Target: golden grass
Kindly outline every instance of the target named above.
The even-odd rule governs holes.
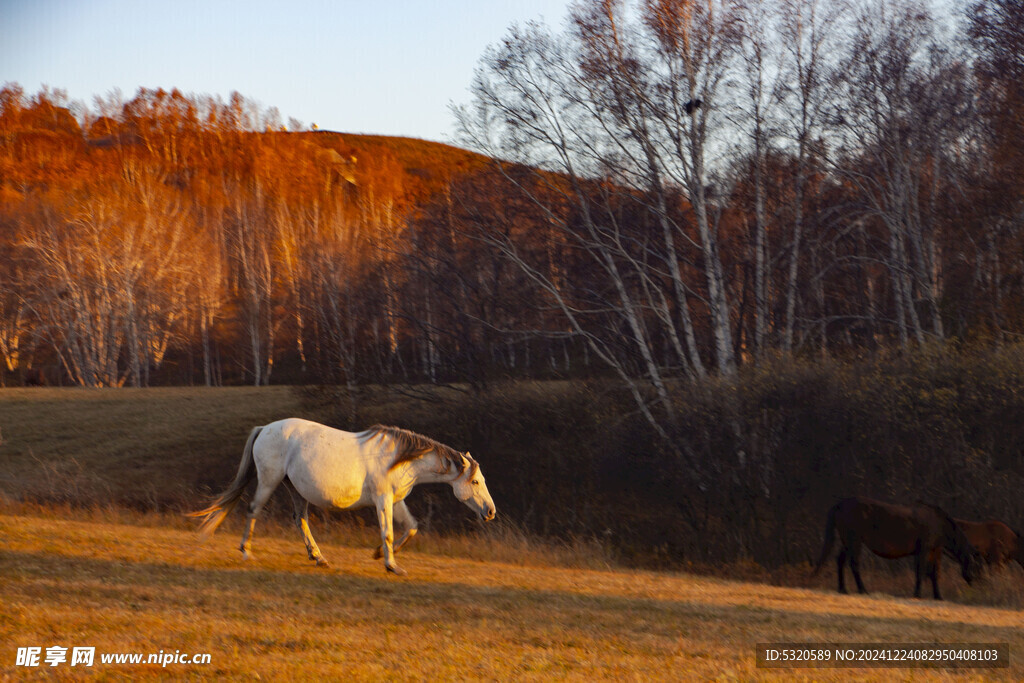
[[[256,561],[245,564],[236,549],[238,528],[222,530],[204,545],[179,521],[162,526],[158,514],[103,521],[99,509],[80,522],[40,508],[0,512],[0,675],[11,678],[26,673],[13,666],[17,646],[95,646],[99,652],[210,652],[213,661],[208,666],[100,665],[88,672],[98,678],[147,677],[300,680],[754,680],[1018,680],[1024,677],[1024,618],[1018,611],[885,597],[840,596],[830,591],[785,588],[688,575],[559,566],[560,558],[535,555],[515,561],[484,561],[423,552],[431,540],[418,537],[400,559],[410,576],[393,579],[371,555],[372,533],[366,545],[337,545],[330,529],[320,533],[322,549],[333,565],[325,570],[311,566],[296,532],[270,524],[257,528]],[[770,671],[755,668],[754,644],[766,641],[911,642],[1009,642],[1014,657],[1011,670],[946,671],[821,669]],[[78,670],[64,669],[36,673],[67,677]]]

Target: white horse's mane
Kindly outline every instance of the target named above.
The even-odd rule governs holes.
[[[479,466],[476,461],[453,448],[421,434],[397,427],[377,424],[359,434],[360,439],[367,440],[380,436],[385,436],[391,439],[396,452],[396,458],[389,468],[391,469],[403,463],[412,461],[432,451],[436,453],[446,470],[454,466],[461,475],[465,471],[467,461],[475,468]]]

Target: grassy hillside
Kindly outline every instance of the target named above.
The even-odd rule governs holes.
[[[774,587],[675,574],[570,568],[543,561],[497,562],[403,552],[409,576],[398,580],[386,575],[367,547],[345,547],[327,535],[321,545],[333,564],[327,571],[309,565],[299,540],[276,529],[257,538],[257,560],[244,564],[234,547],[238,539],[219,535],[201,545],[190,530],[154,525],[156,516],[125,523],[68,520],[9,510],[0,514],[0,678],[25,674],[13,666],[17,647],[96,647],[97,663],[89,673],[97,677],[201,677],[205,679],[486,680],[894,680],[950,680],[951,673],[922,671],[797,669],[771,672],[755,668],[755,643],[768,641],[907,642],[1009,642],[1012,668],[971,672],[967,677],[1019,681],[1024,674],[1024,619],[1018,611],[880,597],[848,597],[820,591]],[[157,652],[210,653],[209,665],[101,665],[100,653]],[[52,672],[67,678],[73,672],[66,665]]]
[[[298,137],[308,137],[317,144],[332,148],[339,147],[352,150],[359,159],[393,158],[405,174],[411,195],[422,199],[443,188],[449,178],[467,172],[477,170],[491,162],[488,158],[473,152],[442,143],[413,138],[318,131],[314,133],[297,133]]]
[[[0,493],[6,497],[85,505],[112,503],[148,509],[182,505],[195,500],[197,491],[221,488],[233,474],[249,431],[255,425],[302,413],[297,395],[287,387],[180,388],[98,390],[82,389],[0,389]]]

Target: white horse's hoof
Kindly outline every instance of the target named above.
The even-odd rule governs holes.
[[[385,568],[387,568],[388,572],[393,573],[398,576],[407,576],[407,571],[397,566],[393,567],[389,566]]]
[[[255,558],[254,554],[248,551],[244,550],[242,551],[243,555],[243,560],[246,561],[251,561],[255,560]]]
[[[321,556],[316,558],[315,557],[317,567],[329,567],[329,562]]]

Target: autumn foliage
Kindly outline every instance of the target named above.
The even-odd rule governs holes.
[[[1021,16],[1015,3],[980,3],[966,14],[967,48],[948,39],[936,19],[914,0],[858,5],[797,0],[749,5],[709,1],[700,12],[680,12],[687,2],[638,2],[633,16],[611,1],[581,4],[561,34],[536,26],[514,29],[481,59],[470,105],[456,112],[461,139],[487,156],[437,143],[306,130],[234,94],[228,100],[145,88],[128,101],[113,94],[86,107],[49,88],[30,96],[13,83],[0,90],[0,353],[4,382],[108,386],[192,383],[365,383],[371,381],[467,381],[478,387],[497,377],[614,376],[627,383],[652,425],[672,427],[671,384],[736,370],[777,355],[856,356],[893,347],[909,352],[938,342],[1011,343],[1024,331],[1020,90]]]
[[[419,208],[455,176],[483,163],[479,157],[453,148],[415,141],[287,130],[238,95],[227,102],[173,92],[141,90],[130,102],[98,102],[96,111],[79,110],[77,119],[60,93],[46,90],[29,98],[15,85],[0,92],[0,251],[0,352],[8,378],[90,386],[147,385],[153,383],[269,383],[277,360],[284,360],[294,381],[356,381],[366,376],[354,366],[365,360],[371,374],[418,374],[421,337],[413,328],[417,315],[404,290],[411,284],[395,262],[410,256],[405,244]]]

